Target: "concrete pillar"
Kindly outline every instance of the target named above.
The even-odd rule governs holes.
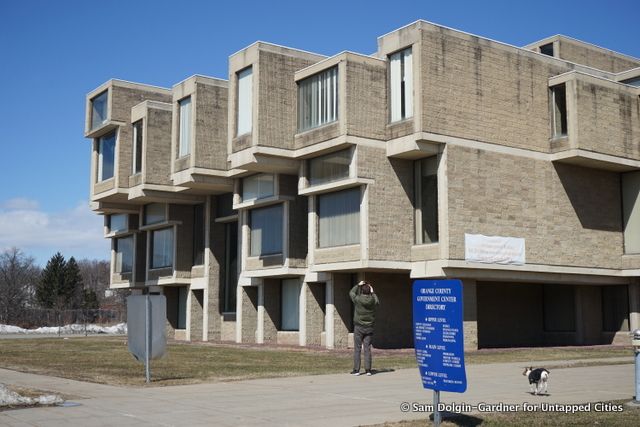
[[[261,339],[260,343],[267,343],[276,344],[278,340],[278,330],[280,329],[281,317],[281,279],[264,279],[261,286],[262,292],[261,308],[258,327],[261,332]]]
[[[301,316],[300,333],[301,337],[300,341],[300,345],[320,346],[322,334],[324,327],[324,323],[325,287],[323,283],[303,283],[301,295],[302,296],[300,310]],[[303,324],[304,323],[304,332],[305,341],[302,340]],[[302,303],[304,299],[304,310]]]
[[[257,334],[256,333],[258,322],[258,286],[245,286],[243,287],[239,287],[237,302],[238,309],[237,328],[238,326],[236,341],[244,343],[255,343]]]
[[[217,198],[208,198],[208,200],[205,217],[205,227],[207,231],[205,235],[205,278],[207,289],[204,306],[206,319],[206,336],[202,339],[214,341],[220,341],[222,324],[220,303],[221,269],[223,265],[225,253],[225,224],[214,222]]]
[[[190,335],[189,333],[190,340],[204,340],[203,333],[204,295],[204,291],[200,289],[198,290],[191,290],[190,307],[190,320],[189,324],[190,328]]]
[[[629,307],[629,321],[630,331],[634,331],[636,329],[640,329],[640,283],[633,283],[628,285]]]
[[[333,297],[334,313],[333,320],[334,348],[347,348],[348,344],[350,329],[352,325],[352,304],[348,294],[351,287],[350,274],[332,273],[333,283]]]
[[[298,305],[299,303],[298,324],[299,322],[298,338],[298,344],[301,346],[307,346],[307,317],[306,313],[307,309],[307,304],[308,292],[309,284],[306,282],[302,282],[300,290]]]
[[[477,310],[477,284],[475,280],[471,279],[465,279],[463,282],[463,297],[464,311],[463,316],[464,338],[464,346],[465,350],[478,350],[478,333]]]
[[[334,297],[334,293],[333,278],[325,282],[325,327],[325,332],[324,343],[327,349],[332,349],[335,347],[334,336],[334,318],[335,314]]]

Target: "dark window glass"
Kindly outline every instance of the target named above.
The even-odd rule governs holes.
[[[541,48],[540,49],[540,53],[553,57],[554,55],[554,50],[553,43],[550,43],[539,47]]]
[[[133,130],[134,156],[133,173],[135,174],[141,172],[142,164],[142,153],[143,133],[142,120],[133,123]]]
[[[617,286],[602,286],[602,309],[603,331],[610,332],[629,331],[629,324],[628,320],[629,316],[628,287],[625,285]]]
[[[224,300],[223,309],[226,312],[236,312],[236,291],[238,275],[237,255],[238,247],[237,243],[238,235],[238,224],[236,221],[225,224],[225,261],[224,276],[223,280],[224,286],[223,296]]]
[[[204,265],[205,236],[205,213],[204,204],[194,205],[193,240],[194,247],[193,250],[193,265]]]

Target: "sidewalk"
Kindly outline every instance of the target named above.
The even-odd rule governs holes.
[[[255,380],[166,387],[128,388],[94,384],[0,369],[0,382],[49,390],[77,396],[79,406],[23,409],[0,412],[0,426],[144,426],[149,425],[172,426],[186,425],[193,426],[285,426],[349,426],[373,424],[403,419],[428,418],[428,413],[401,412],[402,402],[432,404],[432,392],[422,388],[417,369],[406,369],[374,375],[355,377],[345,374]],[[442,393],[441,402],[476,405],[480,403],[582,403],[632,398],[634,390],[634,368],[631,357],[605,359],[612,362],[629,362],[629,364],[551,369],[548,396],[531,396],[526,378],[521,375],[523,363],[505,363],[467,366],[468,388],[465,394]],[[528,363],[535,366],[551,366],[576,364],[582,361],[548,361]]]

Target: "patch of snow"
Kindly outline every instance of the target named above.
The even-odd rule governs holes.
[[[15,406],[34,405],[36,404],[47,405],[59,404],[65,401],[60,395],[44,395],[34,398],[25,397],[8,389],[5,385],[0,383],[0,407],[5,406]]]
[[[35,329],[26,329],[11,325],[0,324],[0,334],[66,334],[85,334],[85,324],[72,324],[59,327],[42,327]],[[90,334],[127,334],[127,323],[121,323],[113,326],[101,326],[93,324],[86,324],[86,332]]]

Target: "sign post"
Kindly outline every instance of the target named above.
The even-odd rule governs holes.
[[[128,349],[138,361],[142,361],[145,365],[145,378],[147,383],[151,382],[150,373],[150,360],[159,358],[164,355],[166,347],[166,333],[165,329],[166,309],[166,299],[164,295],[132,295],[127,298],[127,319]]]
[[[412,301],[413,305],[413,321],[414,343],[416,357],[424,388],[433,390],[434,412],[434,424],[439,427],[441,420],[440,407],[440,391],[456,392],[461,393],[465,392],[467,386],[464,357],[463,310],[462,285],[459,280],[416,280],[413,285]]]

